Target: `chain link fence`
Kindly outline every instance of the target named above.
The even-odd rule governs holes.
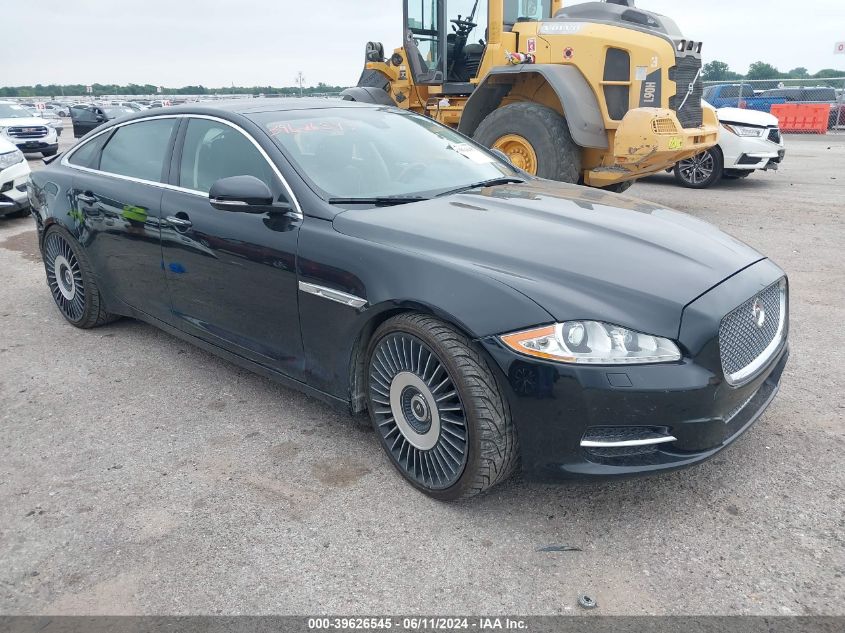
[[[823,79],[789,79],[749,80],[741,79],[713,82],[704,82],[704,99],[716,108],[735,107],[777,114],[790,109],[775,106],[826,106],[830,110],[825,112],[827,116],[827,133],[845,134],[845,77]],[[813,133],[821,133],[820,129]]]

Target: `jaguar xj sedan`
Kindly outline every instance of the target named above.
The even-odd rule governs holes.
[[[48,288],[60,313],[72,326],[91,329],[123,316],[142,320],[250,369],[369,418],[389,461],[412,486],[437,499],[450,500],[481,493],[518,470],[543,478],[628,476],[675,469],[702,462],[733,442],[754,423],[776,395],[788,354],[788,281],[781,268],[754,250],[705,223],[681,213],[606,192],[531,178],[496,154],[425,117],[395,109],[341,101],[253,100],[231,103],[190,105],[122,117],[98,128],[32,178],[28,192],[38,229]]]

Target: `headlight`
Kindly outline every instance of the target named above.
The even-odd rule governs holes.
[[[0,154],[0,170],[8,168],[25,160],[25,156],[21,151],[17,149],[11,152]]]
[[[677,346],[670,340],[633,331],[619,326],[593,321],[572,321],[502,336],[500,338],[510,349],[522,354],[565,363],[604,365],[661,363],[681,360],[681,354]]]
[[[766,132],[765,128],[750,127],[733,124],[723,123],[722,125],[729,131],[738,136],[745,137],[755,137],[759,138],[765,136]]]

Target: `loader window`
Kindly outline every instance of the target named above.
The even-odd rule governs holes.
[[[423,84],[438,79],[442,80],[443,61],[442,56],[442,44],[443,26],[440,22],[440,0],[420,0],[408,2],[407,7],[407,28],[411,41],[408,42],[409,56],[413,56],[409,61],[412,67],[415,79]],[[437,72],[441,72],[441,77],[436,77]]]
[[[504,24],[511,27],[519,21],[536,20],[540,20],[551,17],[551,0],[505,0],[504,5]]]

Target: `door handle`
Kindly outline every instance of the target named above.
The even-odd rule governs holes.
[[[192,227],[192,223],[189,219],[173,216],[166,217],[166,221],[178,230],[181,229],[187,229]]]

